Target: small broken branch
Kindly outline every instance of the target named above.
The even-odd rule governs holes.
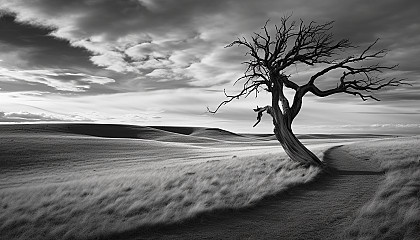
[[[257,121],[253,126],[253,127],[257,126],[260,122],[262,118],[264,112],[266,112],[271,115],[272,113],[271,106],[268,106],[268,105],[264,107],[260,107],[256,106],[258,107],[254,109],[253,108],[254,112],[257,112]]]

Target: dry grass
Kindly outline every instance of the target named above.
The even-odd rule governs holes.
[[[221,161],[209,161],[195,165],[168,167],[150,172],[146,174],[114,175],[107,177],[87,177],[76,181],[43,185],[39,186],[4,189],[0,191],[0,230],[2,239],[83,239],[121,232],[138,227],[160,223],[171,223],[181,221],[203,212],[227,208],[241,208],[251,205],[265,196],[277,193],[293,185],[309,182],[320,171],[316,168],[304,168],[282,156],[265,155],[260,157],[235,157]]]
[[[347,239],[404,239],[411,240],[420,239],[420,137],[413,137],[404,139],[382,141],[360,144],[356,144],[348,146],[356,156],[379,162],[382,170],[386,172],[385,179],[380,185],[373,199],[365,205],[359,212],[355,220],[346,233]]]
[[[216,129],[177,128],[159,127],[155,129],[146,127],[107,125],[66,125],[6,126],[0,129],[0,229],[0,239],[81,239],[102,237],[106,239],[108,235],[134,229],[141,232],[144,226],[179,222],[205,212],[221,209],[246,207],[269,195],[278,193],[294,185],[311,181],[320,170],[313,168],[305,168],[291,161],[283,154],[277,141],[263,141],[258,138],[230,134]],[[356,139],[305,139],[305,143],[321,158],[322,151],[329,147]],[[304,213],[311,214],[311,210]]]

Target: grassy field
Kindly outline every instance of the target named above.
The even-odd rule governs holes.
[[[157,170],[151,171],[147,174],[135,175],[125,175],[95,178],[86,178],[75,181],[55,184],[45,184],[34,187],[22,187],[4,190],[0,192],[0,199],[2,211],[0,218],[1,225],[0,229],[7,239],[19,236],[25,239],[29,239],[35,236],[52,239],[61,236],[65,238],[79,238],[90,237],[123,231],[145,225],[176,222],[193,216],[201,212],[224,208],[236,208],[245,207],[259,200],[264,196],[278,192],[291,186],[309,181],[317,174],[318,170],[314,168],[305,169],[286,159],[275,156],[265,156],[257,158],[239,158],[184,167],[174,167],[167,170]],[[274,171],[281,166],[281,171]]]
[[[78,124],[63,124],[59,125],[24,125],[0,126],[1,155],[0,166],[0,231],[2,239],[86,239],[113,235],[158,224],[178,223],[203,213],[223,209],[238,209],[251,206],[268,196],[277,194],[294,186],[312,181],[320,171],[316,167],[305,168],[289,160],[272,136],[240,135],[217,129],[178,127],[147,127],[112,125]],[[367,144],[348,145],[349,151],[357,157],[375,159],[387,173],[387,177],[372,202],[363,207],[347,232],[347,237],[379,236],[365,229],[376,229],[368,225],[397,213],[401,220],[396,228],[407,232],[419,230],[413,224],[418,223],[418,196],[413,193],[418,187],[418,153],[412,151],[418,144],[418,138],[408,138],[403,140],[371,141]],[[379,136],[359,136],[367,139],[344,136],[314,136],[304,135],[301,140],[322,158],[324,151],[333,146],[361,141],[365,142]],[[388,225],[378,232],[394,236],[392,225]],[[412,203],[388,209],[383,211],[386,207],[400,203],[403,198]]]
[[[178,222],[201,213],[218,209],[247,207],[265,196],[279,192],[292,186],[310,181],[320,170],[313,168],[304,168],[288,160],[276,142],[256,138],[246,137],[215,129],[191,128],[175,128],[168,131],[163,127],[158,128],[85,125],[36,125],[32,126],[4,126],[1,137],[2,145],[0,197],[0,231],[5,239],[43,239],[96,237],[149,225]]]

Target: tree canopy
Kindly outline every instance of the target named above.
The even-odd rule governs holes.
[[[235,83],[243,82],[243,88],[239,93],[232,95],[225,93],[227,99],[220,104],[212,113],[217,112],[220,107],[242,96],[246,97],[252,93],[258,94],[261,90],[271,93],[271,105],[254,109],[257,114],[257,121],[254,126],[260,122],[264,112],[272,116],[275,134],[291,158],[298,161],[312,163],[320,161],[296,139],[291,128],[292,122],[301,110],[303,97],[308,93],[321,97],[325,97],[335,94],[341,93],[354,95],[360,97],[364,101],[368,99],[379,100],[372,93],[385,87],[393,87],[405,84],[402,79],[382,77],[384,71],[396,69],[397,65],[382,65],[377,61],[385,56],[388,50],[374,50],[377,44],[378,38],[362,50],[357,46],[353,45],[348,39],[335,40],[331,30],[334,22],[319,24],[313,21],[306,23],[302,20],[298,21],[291,21],[290,16],[281,18],[279,25],[274,25],[273,31],[267,27],[269,20],[265,23],[260,32],[254,32],[250,38],[239,38],[225,47],[239,46],[245,48],[248,60],[244,62],[246,69],[244,73]],[[310,76],[304,84],[300,84],[286,74],[286,69],[296,65],[304,65],[321,69]],[[319,83],[323,81],[327,75],[341,70],[342,74],[338,76],[334,87],[324,90],[319,87]],[[295,92],[291,104],[283,92],[285,88],[291,89]],[[304,150],[308,152],[306,157],[301,154]],[[303,156],[297,159],[298,154]]]

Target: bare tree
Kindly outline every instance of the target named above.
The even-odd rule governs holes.
[[[359,47],[353,46],[346,38],[336,42],[330,32],[333,22],[318,24],[314,22],[307,24],[303,21],[298,22],[289,20],[290,17],[282,17],[280,25],[275,25],[271,35],[266,23],[260,33],[254,33],[250,39],[241,38],[231,43],[226,47],[239,46],[247,48],[246,55],[251,58],[244,63],[247,67],[244,75],[235,82],[244,81],[243,90],[235,95],[229,95],[225,93],[227,100],[223,101],[212,113],[216,113],[220,107],[242,96],[246,97],[252,93],[258,94],[262,90],[271,93],[272,104],[254,109],[257,114],[257,120],[254,127],[260,122],[264,112],[272,116],[275,135],[290,158],[301,163],[319,166],[324,166],[320,160],[298,140],[292,130],[292,122],[301,110],[303,97],[309,92],[318,97],[324,97],[339,93],[344,93],[359,96],[363,101],[370,99],[380,101],[371,93],[388,86],[398,86],[404,84],[401,79],[387,79],[379,76],[384,71],[393,69],[397,66],[384,66],[377,63],[372,64],[372,60],[382,59],[386,54],[387,50],[372,51],[377,40],[355,55],[346,54],[346,50],[356,51]],[[322,69],[310,77],[306,83],[300,85],[284,72],[288,67],[304,65],[322,67]],[[337,86],[323,91],[318,85],[327,75],[332,76],[337,70],[342,72],[337,78]],[[284,93],[285,87],[294,90],[293,102],[290,104]]]

